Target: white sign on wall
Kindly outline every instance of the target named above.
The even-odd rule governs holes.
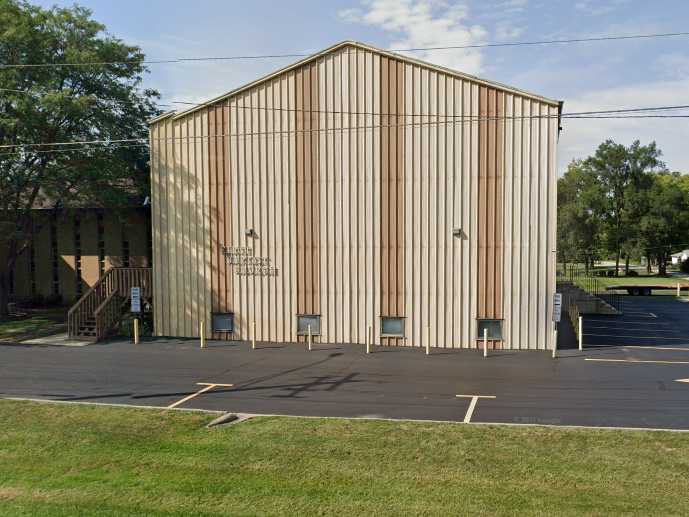
[[[131,301],[131,313],[141,313],[141,287],[131,287],[131,293],[130,291]]]
[[[562,293],[554,293],[553,304],[553,309],[552,320],[557,323],[561,321],[562,299]]]

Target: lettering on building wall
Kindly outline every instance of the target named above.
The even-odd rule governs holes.
[[[232,265],[236,274],[243,276],[278,276],[278,268],[271,266],[271,258],[259,257],[255,257],[253,248],[245,247],[229,247],[223,246],[223,254],[228,264]]]

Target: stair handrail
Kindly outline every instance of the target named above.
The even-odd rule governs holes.
[[[111,292],[114,285],[114,268],[109,270],[84,294],[79,299],[68,311],[68,333],[70,337],[76,336],[78,330],[86,317],[94,312],[96,308],[108,295]]]
[[[152,271],[150,267],[133,267],[129,268],[111,268],[82,296],[68,312],[68,333],[71,337],[75,336],[88,316],[93,315],[96,320],[96,340],[103,338],[114,321],[110,321],[112,316],[109,312],[105,314],[102,310],[97,312],[100,317],[96,317],[96,311],[107,302],[112,300],[112,294],[118,294],[125,299],[129,297],[130,288],[136,286],[141,287],[141,299],[149,299],[152,295]]]
[[[118,295],[118,290],[113,290],[99,306],[95,309],[94,314],[96,325],[96,340],[100,340],[106,337],[108,331],[118,318],[120,314],[121,301]]]

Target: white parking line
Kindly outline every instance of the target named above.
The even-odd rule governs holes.
[[[207,383],[196,383],[197,385],[206,386],[195,393],[194,393],[185,397],[178,401],[166,407],[169,409],[174,408],[180,405],[189,400],[194,398],[203,393],[211,390],[217,387],[232,387],[233,384]]]
[[[650,345],[645,346],[641,345],[622,345],[626,348],[643,349],[654,351],[652,350],[671,351],[689,351],[689,348],[681,347],[658,347]]]
[[[689,364],[689,361],[678,361],[656,360],[649,360],[627,359],[615,359],[593,358],[585,358],[584,361],[609,362],[636,363],[645,363],[668,364]]]
[[[611,334],[604,334],[588,333],[584,333],[585,336],[612,337],[623,338],[650,339],[667,340],[676,340],[689,341],[689,339],[685,337],[672,337],[650,336],[627,335]]]
[[[462,398],[472,398],[468,408],[463,421],[465,423],[470,423],[478,400],[480,398],[494,399],[497,397],[493,396],[469,395],[459,395],[459,394],[455,397]]]
[[[669,333],[675,333],[678,332],[674,329],[661,329],[653,328],[655,329],[639,328],[631,327],[627,325],[620,327],[606,326],[602,326],[588,325],[587,328],[590,329],[599,329],[613,331],[618,331],[616,330],[625,331],[647,331]]]

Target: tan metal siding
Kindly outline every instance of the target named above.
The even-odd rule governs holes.
[[[434,69],[356,47],[340,49],[258,84],[188,117],[205,117],[200,126],[212,136],[186,150],[187,176],[164,159],[180,154],[169,142],[153,152],[154,179],[161,178],[153,196],[169,196],[169,203],[162,202],[154,240],[161,251],[156,260],[164,270],[157,295],[177,305],[196,290],[201,294],[193,302],[188,324],[168,320],[169,332],[194,334],[194,321],[219,308],[236,311],[237,332],[222,338],[249,339],[253,320],[258,340],[296,341],[296,314],[321,314],[322,342],[364,342],[368,325],[374,326],[375,342],[440,347],[476,347],[476,317],[505,318],[502,345],[507,348],[544,348],[550,344],[549,313],[554,282],[554,158],[557,123],[554,119],[520,119],[521,114],[556,114],[556,107]],[[279,269],[278,277],[239,276],[225,261],[220,248],[248,245]],[[380,340],[380,319],[384,314],[406,317],[405,340]],[[203,206],[180,211],[179,174],[186,189],[202,189],[186,198]],[[188,118],[159,120],[152,130],[161,133]],[[184,130],[196,134],[198,121],[189,118]],[[208,270],[208,278],[192,276],[194,269]],[[254,228],[257,238],[245,238],[246,229]],[[164,232],[166,217],[177,225]]]

